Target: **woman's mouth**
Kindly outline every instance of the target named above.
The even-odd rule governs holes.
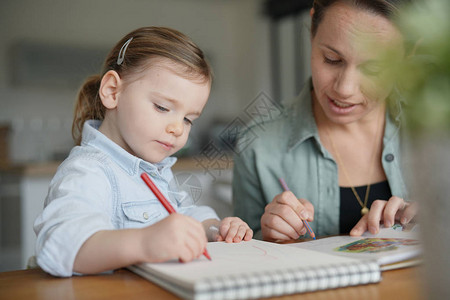
[[[331,110],[337,113],[344,114],[342,113],[347,113],[351,111],[356,108],[356,104],[351,104],[328,98],[329,100]]]

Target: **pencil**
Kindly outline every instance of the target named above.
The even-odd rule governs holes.
[[[146,173],[141,173],[141,177],[146,184],[155,195],[167,211],[169,214],[176,213],[175,209],[174,209],[170,203],[156,186],[150,178]],[[211,260],[211,258],[206,248],[203,253],[203,254],[207,259]]]
[[[315,234],[311,228],[307,220],[302,220],[302,223],[303,221],[305,227],[306,227],[309,234],[314,240],[316,239]],[[279,180],[282,186],[285,191],[290,191],[290,190],[285,181],[283,178],[279,178]]]

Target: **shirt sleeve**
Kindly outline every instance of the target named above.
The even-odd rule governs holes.
[[[164,171],[163,175],[169,184],[169,188],[168,192],[169,198],[176,207],[176,211],[181,214],[189,216],[195,219],[200,222],[202,222],[208,219],[215,219],[220,220],[213,208],[206,206],[200,206],[196,205],[194,200],[191,196],[191,194],[181,189],[178,185],[176,180],[174,180],[174,176],[173,172],[170,167]]]
[[[179,208],[178,212],[185,215],[189,216],[199,221],[200,222],[202,222],[208,219],[215,219],[220,220],[220,219],[216,213],[211,207],[205,206],[198,206],[194,205],[192,206]]]
[[[45,271],[53,275],[65,277],[73,275],[73,266],[75,258],[80,248],[87,239],[100,230],[111,230],[113,226],[110,218],[111,206],[111,187],[106,173],[99,161],[84,159],[76,159],[62,163],[50,185],[43,212],[38,216],[34,224],[34,229],[37,235],[36,248],[37,264]]]
[[[196,206],[190,194],[183,190],[180,191],[173,191],[169,193],[174,196],[177,200],[177,212],[191,217],[195,219],[200,222],[209,219],[216,219],[221,220],[216,213],[211,207],[205,206]]]
[[[238,151],[234,158],[232,189],[233,195],[233,205],[234,215],[245,221],[254,232],[254,237],[258,239],[262,239],[260,219],[264,212],[266,204],[262,191],[257,169],[255,151],[250,147],[242,151]]]

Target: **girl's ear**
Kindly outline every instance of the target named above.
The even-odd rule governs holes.
[[[311,8],[310,11],[310,17],[312,18],[314,14],[315,11],[314,8]]]
[[[116,71],[110,70],[102,77],[101,83],[99,91],[99,96],[104,106],[108,109],[114,109],[117,105],[119,88],[121,84],[121,79],[119,75]]]

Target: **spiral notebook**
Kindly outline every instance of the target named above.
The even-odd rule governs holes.
[[[211,262],[203,257],[188,263],[181,263],[177,261],[171,261],[163,263],[145,263],[128,267],[132,271],[185,299],[247,299],[269,297],[371,283],[380,282],[380,267],[375,261],[366,261],[345,257],[341,257],[315,251],[297,248],[286,245],[254,240],[247,242],[235,243],[226,243],[222,242],[208,243],[207,249],[212,258]]]
[[[337,236],[329,237],[307,242],[291,244],[291,246],[299,248],[322,252],[327,254],[343,256],[367,260],[369,259],[377,261],[382,271],[400,268],[417,265],[421,263],[422,248],[419,237],[419,225],[415,224],[410,224],[403,226],[396,224],[386,229],[382,224],[378,234],[374,235],[367,232],[360,237],[344,236]]]

